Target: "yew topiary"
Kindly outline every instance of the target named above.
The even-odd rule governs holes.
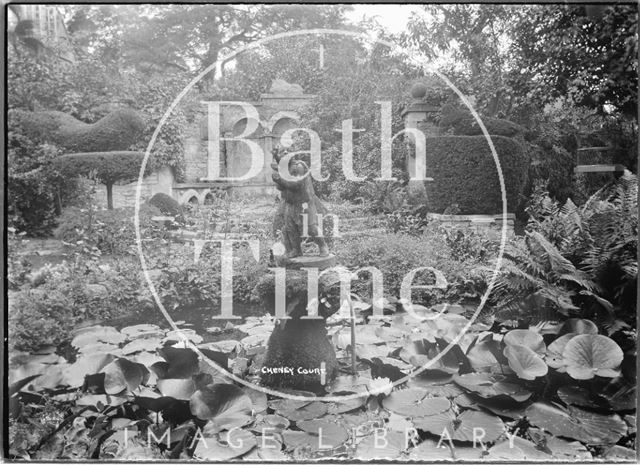
[[[484,136],[445,136],[427,138],[427,175],[435,180],[426,184],[430,212],[441,213],[450,205],[457,204],[461,214],[497,214],[502,212],[502,198],[497,168],[488,143]],[[491,136],[492,142],[496,150],[504,179],[508,212],[515,211],[526,183],[529,161],[521,145],[516,139],[499,136]]]
[[[30,112],[15,110],[9,114],[12,124],[17,123],[30,139],[44,143],[51,143],[59,147],[78,152],[90,152],[120,150],[124,150],[130,147],[142,133],[145,128],[145,123],[136,111],[129,109],[118,109],[108,114],[93,124],[87,124],[66,113],[54,111]]]
[[[71,177],[75,177],[79,175],[91,176],[107,186],[107,195],[108,209],[113,209],[113,194],[112,196],[113,185],[117,182],[131,182],[138,178],[142,162],[145,154],[141,152],[123,151],[114,151],[112,152],[96,152],[68,154],[60,157],[55,160],[55,164],[62,174]]]

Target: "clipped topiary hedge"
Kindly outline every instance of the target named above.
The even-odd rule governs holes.
[[[62,174],[71,177],[75,177],[80,175],[87,176],[93,176],[102,183],[106,185],[108,206],[109,210],[113,208],[112,190],[113,186],[116,182],[130,182],[137,179],[144,156],[144,152],[120,151],[113,151],[111,152],[94,152],[70,154],[59,157],[54,160],[54,164]],[[149,171],[148,166],[147,165],[146,175]]]
[[[60,147],[73,151],[85,152],[123,150],[129,148],[143,132],[145,128],[145,123],[136,111],[129,109],[119,109],[110,113],[93,124],[87,124],[66,113],[54,111],[30,112],[15,110],[10,113],[10,119],[21,126],[24,132],[29,138],[44,143],[52,143]]]
[[[484,136],[445,136],[439,137],[427,138],[427,175],[435,180],[426,184],[428,197],[429,210],[434,213],[442,213],[449,206],[457,203],[460,214],[493,214],[502,212],[501,190],[496,166],[488,144]],[[520,195],[526,183],[527,171],[529,162],[520,143],[515,139],[499,136],[492,136],[492,140],[500,161],[506,189],[508,211],[513,212],[520,200]]]
[[[454,135],[464,135],[468,136],[483,135],[482,130],[473,116],[467,110],[453,110],[445,107],[440,122],[440,132],[443,133],[451,129]],[[513,122],[503,119],[487,117],[481,117],[482,121],[490,135],[498,135],[508,137],[516,137],[520,136],[525,132],[525,128]]]

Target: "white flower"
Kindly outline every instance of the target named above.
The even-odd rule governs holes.
[[[369,386],[369,390],[370,394],[374,395],[381,394],[388,395],[392,392],[393,386],[389,378],[375,378],[370,381]]]

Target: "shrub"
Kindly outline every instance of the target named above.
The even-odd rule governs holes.
[[[179,203],[175,199],[168,195],[163,193],[157,193],[147,202],[151,205],[159,209],[162,214],[179,217],[182,213],[182,209]]]
[[[134,209],[130,208],[109,210],[97,210],[89,209],[73,208],[65,209],[59,220],[59,224],[54,233],[56,238],[72,244],[77,244],[85,248],[94,247],[104,254],[129,254],[135,246]],[[153,222],[151,218],[160,214],[157,208],[144,203],[140,208],[139,222],[142,239],[164,237],[164,228]]]
[[[56,217],[64,205],[72,204],[76,200],[82,197],[78,183],[71,179],[66,179],[55,169],[53,162],[59,154],[59,149],[52,145],[38,144],[20,132],[15,129],[14,121],[10,121],[10,130],[8,134],[7,169],[8,173],[7,194],[8,224],[18,231],[25,232],[31,236],[44,236],[49,235],[56,224]]]
[[[386,215],[386,227],[389,232],[396,233],[402,233],[417,236],[421,235],[428,224],[426,208],[422,207],[415,208],[403,207]]]
[[[145,128],[144,122],[136,111],[128,109],[120,109],[112,112],[92,124],[85,123],[66,113],[56,111],[28,112],[15,110],[12,114],[27,136],[42,143],[51,143],[72,151],[89,152],[124,150],[132,145]]]
[[[67,340],[71,329],[81,322],[91,319],[103,320],[131,313],[144,305],[142,298],[146,293],[140,278],[140,265],[134,261],[121,260],[113,261],[108,265],[98,265],[93,260],[81,260],[73,264],[64,263],[50,268],[43,282],[35,288],[23,288],[9,293],[9,342],[12,348],[19,350],[32,351],[40,346],[50,344],[57,345]]]
[[[458,261],[452,259],[445,241],[445,237],[440,231],[428,229],[424,235],[418,237],[402,234],[382,233],[367,237],[350,236],[339,241],[335,251],[338,263],[348,265],[351,270],[367,266],[376,266],[383,274],[385,295],[399,296],[402,281],[407,273],[418,267],[433,267],[442,272],[448,280],[457,278],[461,270],[469,270],[478,265],[480,261],[473,259]],[[367,296],[369,292],[369,276],[361,282],[353,281],[353,289],[358,293]],[[430,292],[420,291],[413,291],[413,298],[414,302],[429,301],[434,297]],[[424,280],[419,272],[413,284],[434,284],[432,273],[424,272]]]
[[[111,152],[94,152],[70,154],[59,157],[55,160],[56,167],[66,176],[72,178],[81,175],[93,177],[106,185],[107,191],[107,201],[109,210],[113,208],[113,200],[112,189],[114,184],[119,181],[132,181],[138,178],[141,164],[144,158],[144,153],[140,152],[122,151],[115,151]]]
[[[490,214],[502,212],[502,197],[496,165],[487,142],[483,136],[445,136],[443,137],[427,138],[427,174],[435,180],[426,184],[430,211],[441,214],[450,204],[458,204],[461,214]],[[520,200],[520,195],[525,185],[528,162],[520,144],[514,139],[498,136],[493,136],[492,141],[498,155],[505,185],[508,208],[513,211]]]

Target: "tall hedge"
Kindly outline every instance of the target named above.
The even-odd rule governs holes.
[[[29,112],[17,110],[12,111],[9,116],[12,124],[19,124],[23,131],[28,137],[41,143],[51,143],[74,152],[91,152],[119,150],[126,150],[139,138],[145,128],[145,123],[136,111],[129,109],[118,109],[108,114],[93,124],[87,124],[66,113],[55,111]]]
[[[145,154],[142,152],[120,151],[114,151],[112,152],[95,152],[70,154],[59,157],[54,162],[60,172],[69,177],[75,177],[81,175],[87,176],[92,175],[102,183],[106,185],[107,191],[108,210],[113,208],[112,187],[117,182],[126,181],[130,182],[138,178],[141,165]]]
[[[501,192],[497,170],[489,145],[484,136],[445,136],[427,138],[427,176],[435,179],[427,184],[428,204],[430,212],[441,213],[452,204],[458,204],[459,214],[493,214],[502,212]],[[500,161],[505,183],[507,198],[507,211],[514,212],[519,201],[519,197],[525,185],[529,161],[520,143],[514,139],[500,136],[491,136],[492,140]]]

